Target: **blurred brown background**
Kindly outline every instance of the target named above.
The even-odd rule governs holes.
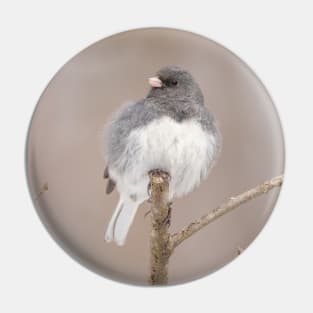
[[[112,113],[123,103],[144,97],[148,90],[147,78],[154,74],[160,67],[172,64],[180,65],[190,71],[202,87],[206,101],[218,120],[223,138],[223,148],[221,157],[207,180],[191,194],[174,202],[171,231],[176,231],[232,195],[239,193],[267,179],[282,173],[284,166],[284,146],[280,123],[272,101],[261,83],[244,63],[226,49],[207,39],[191,33],[176,30],[155,28],[125,32],[100,41],[81,52],[71,60],[58,72],[41,97],[34,114],[28,138],[26,163],[29,186],[37,211],[49,230],[66,251],[88,267],[105,276],[126,282],[146,285],[149,271],[149,241],[150,219],[144,215],[148,209],[147,205],[141,206],[129,234],[126,245],[122,248],[104,242],[104,231],[117,201],[118,196],[116,191],[110,196],[104,194],[105,183],[102,177],[104,166],[102,139],[104,126]],[[277,189],[245,205],[210,225],[179,246],[171,258],[169,269],[169,283],[173,284],[193,280],[217,269],[237,256],[238,249],[245,249],[261,230],[271,213],[279,192]],[[46,183],[49,189],[44,191]]]

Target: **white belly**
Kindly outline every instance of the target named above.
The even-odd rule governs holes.
[[[204,131],[199,123],[195,120],[189,120],[179,123],[169,117],[162,117],[141,128],[135,130],[130,133],[125,154],[131,157],[128,170],[121,175],[114,175],[114,168],[110,175],[116,180],[119,191],[124,193],[128,189],[130,194],[138,194],[146,195],[148,179],[147,173],[153,169],[161,169],[169,172],[171,176],[170,189],[170,197],[177,197],[192,191],[207,175],[214,157],[216,142],[214,136]]]

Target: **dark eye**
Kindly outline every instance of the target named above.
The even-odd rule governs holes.
[[[175,80],[172,80],[171,83],[172,86],[175,86],[179,83]]]

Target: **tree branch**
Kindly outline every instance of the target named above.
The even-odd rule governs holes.
[[[171,251],[169,242],[170,240],[170,234],[168,230],[170,225],[170,211],[171,211],[169,203],[169,183],[170,177],[168,173],[160,170],[153,170],[149,172],[150,182],[149,186],[151,207],[151,216],[152,228],[150,238],[150,284],[155,285],[163,285],[168,283],[168,264]]]
[[[218,218],[247,202],[254,199],[259,196],[268,192],[273,188],[281,186],[283,181],[283,175],[276,177],[241,194],[231,198],[214,209],[207,214],[203,216],[191,223],[180,231],[170,236],[169,240],[170,246],[171,252],[180,244],[185,240]]]
[[[271,179],[241,194],[231,198],[197,220],[191,223],[186,227],[180,231],[172,235],[169,232],[171,213],[171,205],[169,202],[169,191],[170,175],[163,171],[157,169],[149,172],[150,182],[149,186],[151,207],[151,217],[152,227],[150,239],[150,277],[149,282],[153,285],[163,285],[168,283],[168,267],[169,259],[175,248],[185,240],[218,218],[247,202],[254,199],[259,196],[268,192],[273,188],[281,186],[283,182],[283,175]]]

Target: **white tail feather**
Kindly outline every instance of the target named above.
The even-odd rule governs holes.
[[[121,210],[123,203],[121,197],[117,205],[117,206],[114,211],[112,216],[107,227],[107,229],[105,235],[105,240],[108,242],[112,242],[110,241],[114,240],[114,227],[115,221],[118,215],[120,210]]]
[[[120,199],[118,204],[112,216],[106,231],[105,236],[105,240],[108,242],[115,241],[119,245],[123,245],[125,242],[127,234],[134,219],[139,203],[135,202],[130,199]]]

